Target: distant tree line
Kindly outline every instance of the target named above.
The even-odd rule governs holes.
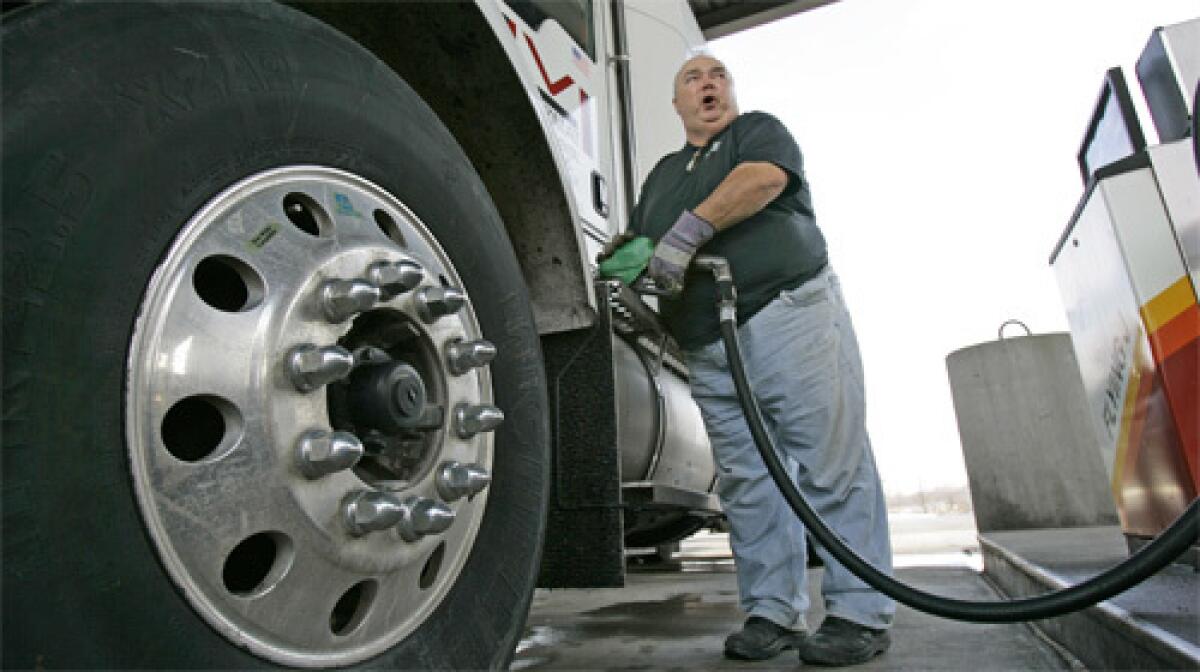
[[[944,487],[905,493],[892,493],[886,495],[886,502],[889,510],[935,513],[965,513],[973,511],[969,489],[963,485],[958,487]]]

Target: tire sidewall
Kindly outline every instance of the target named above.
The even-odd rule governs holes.
[[[124,440],[123,387],[128,346],[146,284],[181,227],[206,201],[248,175],[285,165],[324,165],[357,174],[391,192],[426,224],[455,264],[484,332],[501,353],[491,365],[497,404],[508,418],[498,431],[488,509],[461,578],[422,628],[369,666],[478,668],[504,666],[518,638],[536,574],[544,517],[548,444],[544,374],[526,292],[504,228],[480,180],[453,139],[419,97],[381,63],[326,26],[282,6],[255,4],[203,6],[60,6],[20,17],[19,26],[5,26],[5,71],[4,242],[5,284],[4,609],[6,666],[249,667],[266,663],[233,647],[206,626],[174,589],[158,562],[133,500]]]

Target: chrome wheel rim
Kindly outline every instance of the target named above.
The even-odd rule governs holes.
[[[454,584],[474,543],[486,503],[495,427],[504,416],[494,406],[488,362],[496,351],[483,338],[471,301],[453,264],[424,223],[390,193],[356,175],[323,166],[289,166],[251,176],[213,198],[185,225],[148,284],[128,358],[125,425],[135,491],[149,534],[169,574],[198,613],[231,642],[276,663],[308,667],[347,665],[378,655],[403,640],[426,620]]]

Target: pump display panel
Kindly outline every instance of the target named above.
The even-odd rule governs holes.
[[[1137,118],[1125,80],[1120,68],[1111,68],[1107,72],[1089,124],[1083,138],[1078,155],[1079,168],[1085,185],[1092,179],[1097,170],[1145,149],[1146,141]]]

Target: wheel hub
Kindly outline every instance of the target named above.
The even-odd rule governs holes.
[[[426,390],[420,374],[414,367],[402,362],[389,361],[360,367],[350,376],[348,399],[355,424],[378,431],[397,432],[403,429],[418,427],[425,414]]]
[[[276,663],[313,667],[353,664],[384,652],[418,628],[450,589],[468,556],[485,509],[493,447],[491,431],[503,416],[493,405],[489,363],[496,350],[483,339],[472,306],[453,265],[426,226],[394,197],[358,176],[327,168],[298,165],[254,175],[214,198],[184,227],[147,289],[129,356],[126,425],[135,489],[147,527],[166,568],[194,608],[227,638]]]

